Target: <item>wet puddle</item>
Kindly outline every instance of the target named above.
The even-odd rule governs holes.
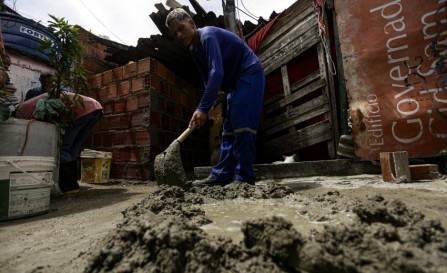
[[[241,227],[243,221],[272,216],[283,217],[292,223],[295,228],[304,236],[308,235],[312,229],[322,230],[325,224],[331,223],[351,221],[352,215],[349,213],[341,213],[333,214],[329,209],[318,206],[309,207],[301,202],[291,199],[284,198],[280,199],[261,199],[257,200],[237,199],[218,201],[211,203],[202,205],[201,207],[209,218],[213,221],[213,223],[201,226],[201,229],[212,235],[218,236],[219,235],[231,238],[235,242],[240,242],[243,238]]]

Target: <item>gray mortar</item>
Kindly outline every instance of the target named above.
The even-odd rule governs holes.
[[[124,220],[110,236],[92,252],[90,262],[84,272],[192,272],[306,272],[310,273],[333,272],[385,272],[389,273],[400,272],[447,272],[447,236],[439,221],[425,220],[422,213],[408,209],[405,204],[398,200],[386,200],[380,195],[374,195],[362,200],[355,200],[349,204],[344,204],[344,200],[336,190],[314,198],[327,208],[349,210],[357,215],[354,223],[326,225],[322,231],[314,231],[306,238],[295,229],[289,221],[279,217],[269,217],[246,221],[242,224],[243,240],[240,244],[235,244],[229,238],[209,236],[199,226],[210,222],[203,210],[199,208],[200,204],[213,200],[227,198],[281,198],[292,193],[288,188],[273,184],[253,187],[243,186],[232,188],[211,187],[207,188],[196,188],[187,183],[184,188],[163,186],[140,203],[124,212]]]
[[[154,161],[154,172],[157,183],[159,185],[183,186],[187,179],[181,159],[180,143],[178,141],[174,141],[165,151],[158,155],[156,157]]]

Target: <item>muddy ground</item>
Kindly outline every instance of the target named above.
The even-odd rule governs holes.
[[[243,186],[232,188],[157,187],[155,183],[137,184],[119,182],[102,185],[82,184],[82,194],[69,198],[60,196],[52,198],[49,213],[38,216],[0,223],[0,272],[252,272],[447,272],[447,181],[444,176],[434,181],[402,184],[382,183],[380,176],[362,175],[345,177],[314,177],[260,182],[255,187]]]

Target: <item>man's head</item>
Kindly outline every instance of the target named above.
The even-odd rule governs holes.
[[[171,11],[167,16],[165,23],[167,27],[171,30],[175,38],[179,39],[179,40],[183,45],[188,46],[198,41],[198,35],[196,30],[196,26],[193,20],[189,14],[184,10],[180,8],[176,8]]]
[[[45,91],[47,91],[50,87],[52,85],[53,79],[53,74],[49,73],[42,73],[40,76],[39,80],[41,83],[42,89]]]

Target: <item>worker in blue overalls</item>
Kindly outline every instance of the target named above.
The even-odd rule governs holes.
[[[203,180],[194,181],[193,184],[197,186],[223,186],[228,184],[237,185],[242,183],[255,184],[255,177],[253,166],[256,155],[256,136],[262,110],[265,81],[265,76],[260,61],[254,53],[242,39],[233,33],[223,29],[209,26],[198,29],[189,14],[181,8],[176,8],[169,13],[166,19],[166,25],[177,39],[184,45],[188,47],[205,84],[204,93],[199,104],[190,121],[189,126],[195,125],[197,129],[204,125],[207,115],[218,95],[218,90],[224,90],[227,95],[227,103],[226,114],[223,126],[223,134],[219,161],[212,169],[210,176]]]

